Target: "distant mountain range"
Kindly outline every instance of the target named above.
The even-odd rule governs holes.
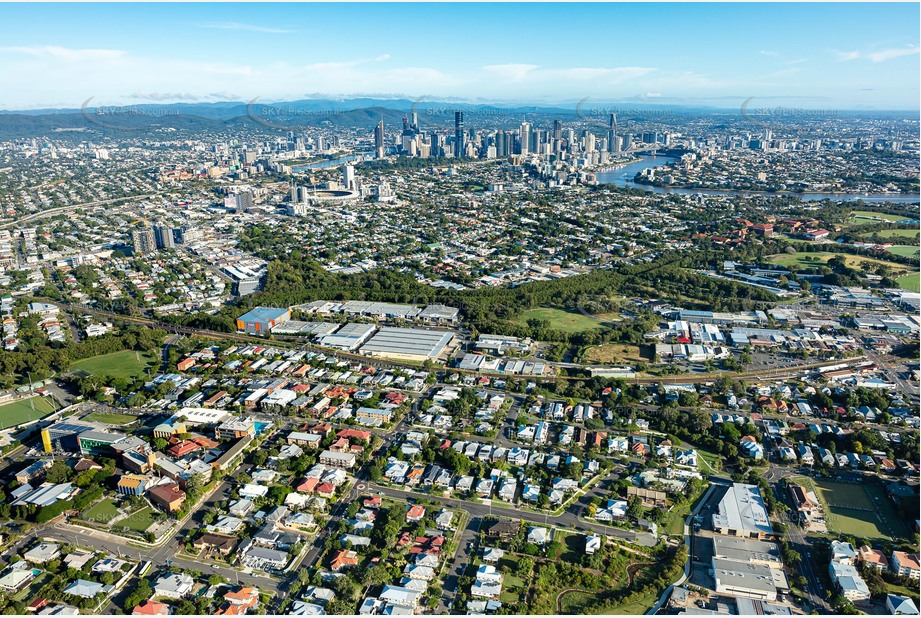
[[[96,136],[147,132],[167,128],[190,132],[256,129],[284,131],[313,126],[346,127],[370,130],[382,119],[389,128],[401,126],[402,118],[413,111],[418,113],[420,126],[424,129],[453,127],[455,111],[464,111],[466,128],[489,126],[509,128],[532,116],[552,117],[565,121],[594,118],[600,124],[606,121],[608,113],[616,112],[621,120],[650,118],[664,121],[662,110],[668,110],[675,119],[681,116],[707,114],[725,115],[740,114],[739,108],[723,108],[700,106],[684,106],[662,103],[605,103],[593,101],[574,102],[570,105],[548,105],[488,104],[404,99],[349,98],[345,99],[308,99],[286,102],[264,103],[260,102],[152,103],[114,107],[90,106],[75,108],[0,111],[0,139],[28,138],[58,133],[62,135],[90,132]],[[840,112],[849,115],[917,115],[910,112]]]

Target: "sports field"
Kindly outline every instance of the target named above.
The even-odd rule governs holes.
[[[850,213],[849,222],[860,224],[867,224],[867,223],[884,221],[889,222],[898,222],[909,218],[908,216],[902,215],[894,215],[876,212],[866,211],[854,211]]]
[[[599,328],[604,321],[600,318],[576,312],[553,308],[540,307],[540,308],[529,309],[521,313],[514,321],[525,326],[530,319],[546,320],[549,324],[549,328],[569,333],[578,333]]]
[[[70,371],[80,371],[90,374],[102,376],[109,376],[115,378],[133,378],[142,373],[149,363],[156,363],[152,355],[131,350],[123,350],[118,352],[92,357],[75,362],[70,367]]]
[[[897,538],[908,536],[908,531],[896,515],[894,508],[881,486],[871,483],[846,483],[817,479],[815,483],[820,497],[826,508],[826,520],[830,531],[866,539]]]
[[[144,533],[154,522],[154,513],[150,506],[145,507],[129,515],[117,523],[116,528],[121,528],[141,533]]]
[[[44,397],[40,396],[34,396],[34,397],[23,399],[6,404],[0,405],[0,430],[12,427],[28,422],[37,420],[42,418],[54,411],[54,407],[50,401]]]
[[[106,524],[119,515],[118,508],[112,499],[105,499],[86,510],[83,514],[83,518],[89,521]]]
[[[116,425],[124,425],[134,421],[138,418],[135,415],[115,413],[95,412],[84,417],[84,419],[105,424]]]
[[[897,278],[896,281],[900,288],[915,292],[921,292],[921,273],[915,272]]]
[[[885,238],[892,238],[905,239],[903,238],[914,239],[919,235],[919,229],[892,229],[890,230],[883,230],[875,232],[875,235]]]
[[[767,257],[769,261],[782,266],[797,266],[801,268],[816,268],[822,265],[836,255],[840,255],[845,258],[845,265],[850,268],[861,269],[868,263],[870,267],[882,265],[888,266],[894,271],[907,271],[910,267],[896,263],[878,259],[841,253],[825,252],[797,252],[790,254],[777,254]]]
[[[892,254],[906,257],[917,257],[919,253],[919,247],[912,245],[894,245],[887,248],[887,251]]]

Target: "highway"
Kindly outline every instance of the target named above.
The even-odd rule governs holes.
[[[151,193],[146,194],[107,199],[53,208],[30,214],[19,217],[12,221],[0,223],[0,229],[6,229],[19,226],[37,220],[42,219],[69,212],[79,209],[88,208],[121,202],[128,200],[141,200],[162,195],[169,195],[172,193]]]

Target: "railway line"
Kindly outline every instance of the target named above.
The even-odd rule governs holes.
[[[130,316],[101,310],[80,304],[55,303],[69,310],[97,316],[112,321],[119,321],[161,329],[171,333],[217,340],[226,340],[249,344],[306,349],[345,360],[350,360],[381,368],[420,369],[418,364],[383,359],[345,351],[329,349],[288,336],[273,335],[270,339],[239,333],[228,333],[179,325],[139,316]],[[738,379],[772,380],[796,377],[804,372],[841,364],[841,359],[780,368],[735,373],[729,372],[717,372],[706,374],[683,374],[671,376],[643,377],[628,378],[623,381],[633,384],[697,384],[711,382],[725,375]],[[513,376],[502,373],[480,371],[439,366],[441,370],[454,373],[506,379]],[[525,376],[530,380],[545,382],[571,381],[579,382],[591,379],[585,376],[549,375],[545,376]],[[868,360],[864,355],[845,361],[850,364]]]

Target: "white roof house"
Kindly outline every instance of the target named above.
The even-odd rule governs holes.
[[[41,564],[54,559],[60,556],[60,547],[57,543],[47,542],[42,542],[37,545],[23,554],[23,558],[27,561],[36,564]]]
[[[169,598],[178,599],[184,598],[191,592],[194,586],[194,580],[191,576],[184,573],[168,573],[157,580],[153,586],[155,595]]]
[[[528,542],[538,545],[543,545],[550,541],[551,535],[549,529],[538,527],[533,527],[528,530],[527,537]]]
[[[77,579],[66,587],[63,592],[68,594],[85,598],[93,598],[104,591],[105,587],[104,585],[99,583],[81,579]]]

